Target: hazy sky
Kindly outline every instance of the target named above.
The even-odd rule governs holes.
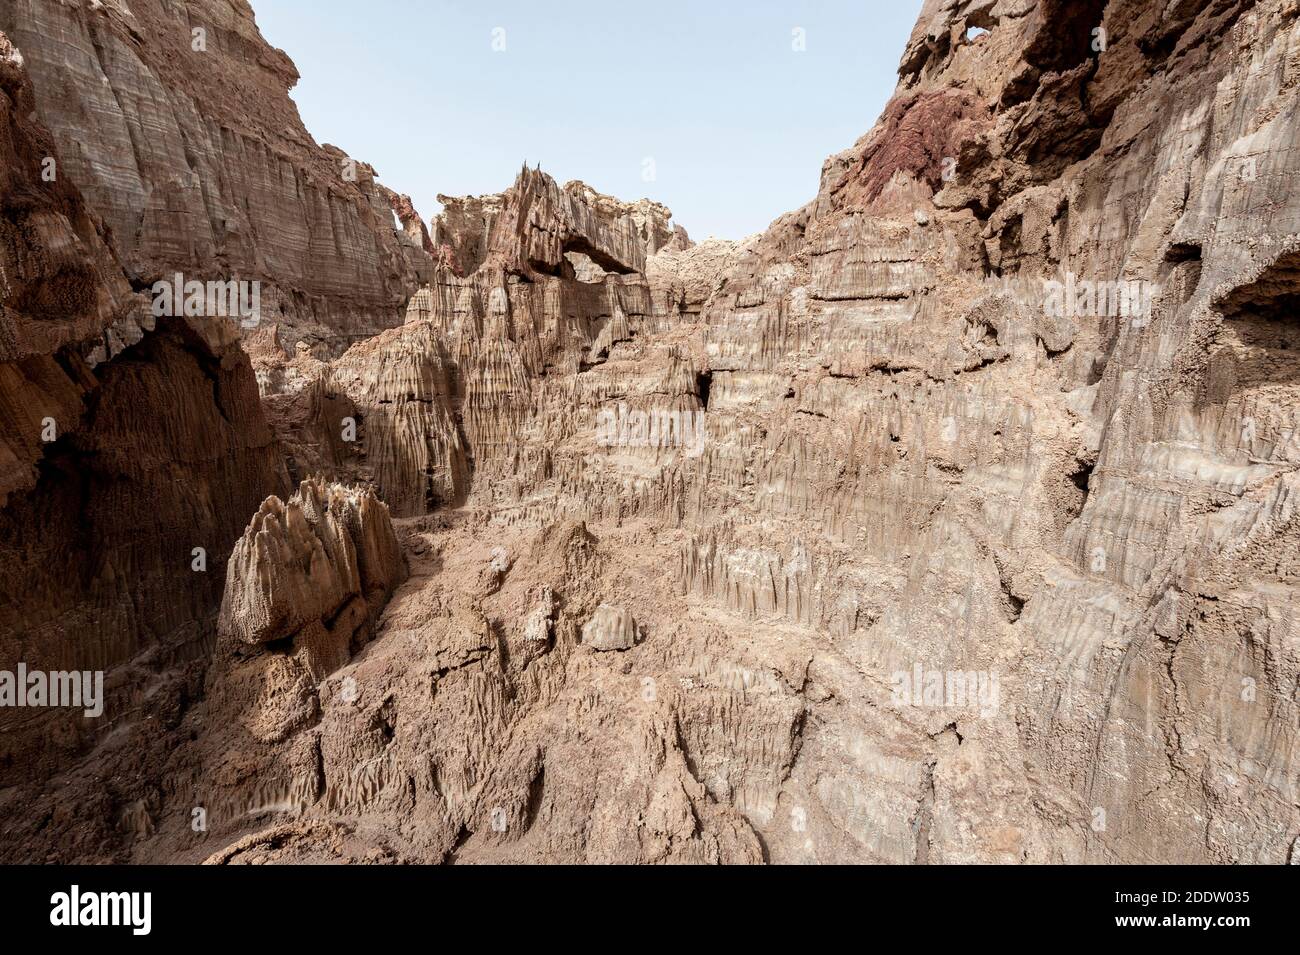
[[[410,195],[426,220],[439,209],[435,196],[495,193],[508,187],[525,160],[564,182],[576,178],[625,200],[647,195],[668,205],[693,237],[741,238],[814,197],[823,158],[849,146],[871,127],[894,88],[897,66],[923,0],[654,0],[650,2],[567,0],[252,0],[266,39],[291,55],[303,77],[292,94],[312,135],[374,165],[385,185]],[[796,52],[796,28],[801,29],[805,50]]]

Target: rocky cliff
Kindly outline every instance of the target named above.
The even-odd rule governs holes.
[[[340,355],[261,352],[265,412],[294,479],[319,474],[354,490],[309,481],[290,502],[266,501],[232,554],[203,698],[140,750],[141,778],[102,804],[129,821],[81,839],[8,810],[5,830],[27,840],[5,855],[245,862],[325,860],[479,862],[1284,862],[1297,858],[1297,480],[1300,378],[1295,352],[1300,206],[1295,191],[1300,12],[1294,0],[1097,1],[929,0],[902,57],[898,89],[873,131],[824,164],[818,196],[747,241],[692,244],[657,203],[624,203],[528,169],[501,195],[447,200],[429,235],[432,266],[401,324]],[[96,763],[40,791],[37,806],[62,820]],[[405,216],[409,245],[425,248],[424,233]]]
[[[0,667],[11,681],[20,668],[45,673],[80,671],[104,673],[99,712],[89,719],[75,708],[15,708],[12,695],[0,711],[0,800],[5,858],[45,859],[45,852],[18,834],[49,827],[51,840],[74,853],[89,850],[74,833],[88,829],[118,837],[131,809],[115,798],[120,786],[134,786],[131,761],[151,775],[156,768],[135,752],[119,763],[119,780],[87,796],[92,822],[60,811],[27,788],[66,768],[84,780],[104,758],[104,747],[142,727],[161,734],[171,731],[200,687],[228,555],[250,510],[287,478],[261,410],[252,370],[227,319],[153,317],[146,298],[135,294],[109,230],[68,177],[57,172],[61,149],[36,115],[26,56],[0,33],[0,177],[4,185],[0,251],[0,431]]]
[[[288,56],[263,41],[246,0],[76,0],[8,0],[0,6],[0,28],[21,52],[33,81],[35,113],[56,141],[60,173],[79,186],[89,208],[104,221],[132,284],[143,289],[178,272],[195,279],[261,281],[262,320],[280,330],[280,343],[291,351],[300,340],[328,355],[400,321],[402,307],[429,268],[429,251],[394,218],[411,219],[410,201],[377,184],[373,168],[331,146],[319,147],[305,129],[288,94],[299,76]]]

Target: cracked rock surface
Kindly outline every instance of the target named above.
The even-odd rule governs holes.
[[[221,587],[197,587],[158,623],[159,601],[139,600],[106,637],[80,608],[148,561],[123,525],[103,526],[103,555],[0,605],[0,645],[7,663],[53,646],[57,628],[81,635],[71,665],[104,653],[135,713],[99,730],[31,722],[25,732],[67,744],[42,762],[9,744],[0,761],[0,857],[8,859],[259,862],[1288,862],[1299,834],[1297,585],[1300,581],[1300,192],[1300,8],[1294,0],[928,0],[901,59],[897,91],[874,130],[824,164],[818,195],[748,240],[693,243],[658,202],[624,202],[528,168],[497,195],[450,200],[428,230],[399,194],[340,192],[331,203],[393,203],[404,232],[366,236],[340,273],[310,259],[268,268],[267,279],[305,284],[346,275],[339,311],[409,298],[402,323],[348,324],[331,308],[312,319],[346,335],[289,349],[283,336],[204,337],[184,323],[167,324],[103,363],[59,382],[16,354],[0,367],[19,393],[104,391],[91,410],[141,444],[157,423],[124,398],[170,388],[189,396],[173,468],[199,513],[221,524]],[[37,349],[47,357],[112,325],[125,279],[151,254],[78,219],[79,207],[113,211],[92,155],[67,195],[30,262],[53,261],[63,229],[81,236],[83,311]],[[79,432],[30,483],[39,445],[16,445],[0,472],[10,486],[0,579],[17,580],[36,531],[20,529],[35,496],[102,486],[102,459],[126,469],[95,428]],[[22,0],[25,10],[56,8],[67,37],[116,35],[128,14]],[[183,72],[158,71],[147,35],[127,76],[185,91]],[[391,238],[418,270],[356,276]],[[60,136],[59,112],[47,106],[43,133],[19,110],[5,117],[11,136]],[[39,82],[62,71],[32,35],[26,70]],[[28,325],[42,320],[36,289],[6,306]],[[277,104],[292,66],[265,53]],[[232,3],[227,29],[255,38],[245,4]],[[19,81],[0,43],[0,80]],[[1148,305],[1119,307],[1131,283]]]

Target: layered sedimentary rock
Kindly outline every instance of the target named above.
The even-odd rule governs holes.
[[[136,305],[113,252],[75,187],[48,177],[55,149],[47,130],[31,119],[33,100],[22,54],[0,33],[0,197],[0,353],[4,376],[3,435],[0,450],[0,506],[16,491],[29,489],[37,479],[36,463],[42,454],[43,421],[51,417],[67,422],[78,410],[79,384],[53,357],[61,347],[100,335],[131,315]],[[26,400],[28,395],[38,393],[41,400]]]
[[[1296,858],[1296,494],[1300,388],[1294,350],[1300,216],[1295,191],[1300,16],[1294,0],[1191,0],[1185,3],[929,0],[903,55],[898,90],[875,129],[824,165],[818,196],[750,240],[692,245],[657,204],[619,202],[528,169],[501,195],[445,202],[430,236],[436,264],[405,322],[336,358],[265,351],[266,406],[296,477],[317,474],[373,487],[374,499],[309,483],[311,500],[369,500],[361,527],[385,527],[384,500],[411,574],[379,609],[390,582],[318,652],[299,635],[335,632],[334,609],[356,605],[341,528],[325,504],[265,505],[232,559],[223,633],[202,701],[175,721],[178,748],[151,728],[151,782],[117,798],[119,837],[73,843],[42,830],[33,843],[52,855],[195,861],[1280,862]],[[73,778],[44,803],[58,818],[85,780]]]
[[[524,168],[507,193],[476,197],[438,197],[445,209],[434,221],[432,242],[447,249],[448,264],[457,275],[466,276],[484,267],[503,268],[528,278],[561,274],[567,253],[580,253],[604,269],[621,273],[644,272],[647,258],[673,242],[688,242],[684,229],[671,226],[671,211],[661,204],[645,199],[630,203],[602,194],[579,180],[561,186],[538,169]]]
[[[350,342],[399,323],[406,300],[427,272],[431,256],[409,224],[414,215],[374,180],[374,169],[331,146],[319,147],[303,126],[288,93],[299,77],[289,57],[265,43],[246,0],[188,0],[179,4],[156,0],[75,0],[8,0],[0,9],[0,25],[21,52],[34,85],[36,115],[52,134],[58,148],[59,174],[79,186],[90,209],[102,218],[132,282],[141,289],[179,272],[193,279],[260,281],[262,319],[280,326],[287,349],[304,340],[327,354],[339,352]]]
[[[95,857],[138,828],[140,786],[156,785],[157,762],[145,748],[117,748],[135,736],[169,734],[201,686],[204,658],[210,649],[227,556],[249,512],[267,493],[281,489],[285,471],[263,418],[253,375],[228,320],[153,318],[143,297],[135,294],[108,229],[60,169],[62,150],[37,117],[26,56],[0,33],[0,180],[4,183],[0,236],[0,424],[0,672],[98,673],[103,693],[93,707],[72,707],[50,696],[41,707],[0,709],[0,856],[42,860],[46,850],[30,840],[35,832],[73,857]],[[43,784],[52,773],[69,768],[70,801],[58,800]],[[107,784],[93,784],[108,763],[118,771]]]
[[[621,637],[609,658],[632,692],[642,678],[680,728],[687,762],[712,801],[737,808],[780,861],[1284,861],[1295,838],[1294,777],[1291,477],[1296,388],[1286,355],[1296,219],[1284,180],[1294,154],[1296,11],[1290,3],[1093,4],[929,3],[903,59],[898,93],[871,134],[826,164],[818,198],[745,244],[661,250],[641,265],[615,230],[599,229],[532,175],[489,203],[459,205],[440,233],[463,255],[414,301],[402,338],[433,334],[452,387],[440,405],[456,423],[469,474],[466,519],[480,541],[547,540],[554,521],[579,516],[633,584],[629,596],[610,583],[583,626]],[[484,602],[483,583],[435,578],[425,586]],[[645,642],[627,640],[614,607],[647,624]],[[527,633],[545,633],[545,601],[524,612]],[[556,260],[575,251],[592,262],[570,275]],[[560,835],[534,821],[518,845]],[[448,426],[425,432],[452,448]],[[515,713],[511,725],[528,725],[542,713]]]
[[[271,496],[262,504],[231,555],[221,609],[217,647],[207,678],[207,693],[199,718],[209,728],[204,746],[175,754],[164,775],[170,791],[195,792],[193,801],[212,828],[224,828],[265,806],[308,806],[322,794],[318,768],[321,742],[318,725],[332,689],[347,705],[355,702],[355,685],[326,684],[326,678],[342,668],[371,640],[379,613],[408,572],[386,507],[369,492],[312,480],[304,482],[287,502]]]
[[[574,382],[549,373],[553,366],[571,371],[602,362],[616,344],[657,328],[682,307],[685,292],[666,283],[654,288],[644,274],[647,253],[677,254],[690,243],[683,229],[669,229],[670,211],[656,203],[622,203],[575,182],[561,188],[545,173],[525,168],[511,188],[499,196],[447,202],[447,210],[435,224],[434,240],[455,250],[409,303],[406,324],[355,346],[328,366],[304,354],[287,363],[269,351],[263,367],[279,395],[271,399],[274,418],[300,472],[371,481],[398,516],[414,517],[444,504],[461,504],[469,493],[471,476],[510,466],[512,448],[532,455],[537,467],[545,467],[545,449],[521,447],[516,433],[544,402],[569,403]],[[581,280],[569,256],[582,256],[594,269]],[[575,422],[557,421],[556,445]],[[461,275],[469,262],[478,262],[471,274]],[[692,392],[694,379],[678,385]]]

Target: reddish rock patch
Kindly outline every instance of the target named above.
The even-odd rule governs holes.
[[[990,120],[989,110],[976,96],[960,90],[941,90],[895,99],[887,108],[876,130],[864,140],[857,162],[835,191],[834,200],[837,208],[870,208],[896,173],[902,171],[925,183],[936,193],[943,186],[943,159],[957,156],[962,144],[976,135]]]

